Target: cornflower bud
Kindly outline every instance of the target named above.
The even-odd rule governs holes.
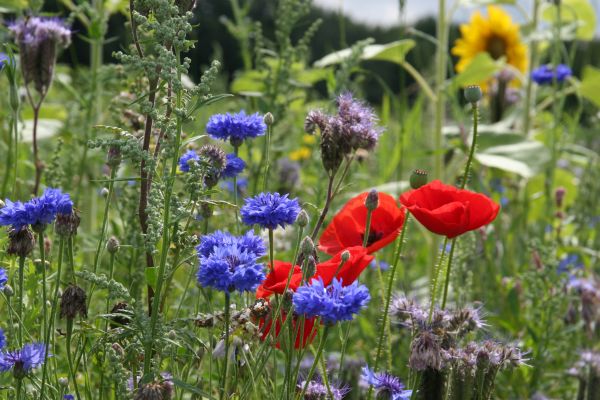
[[[301,210],[297,217],[296,222],[297,223],[299,227],[303,228],[307,226],[309,222],[309,217],[306,211],[305,210]]]

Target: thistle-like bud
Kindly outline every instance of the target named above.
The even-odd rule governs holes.
[[[365,206],[369,211],[373,211],[378,207],[379,203],[379,196],[377,190],[373,189],[368,194],[365,200]]]
[[[311,238],[307,236],[302,240],[301,245],[301,252],[304,257],[307,257],[314,254],[315,248],[314,244]]]
[[[478,102],[482,97],[482,91],[480,86],[476,85],[471,85],[473,86],[469,86],[464,89],[464,95],[466,100],[470,103],[474,104]]]
[[[7,250],[7,254],[12,255],[16,255],[20,257],[25,257],[29,255],[33,250],[35,246],[35,240],[34,236],[32,232],[29,228],[24,228],[20,230],[14,230],[9,231],[8,235],[9,239],[9,244]]]
[[[73,236],[77,234],[77,230],[80,223],[80,218],[74,209],[70,214],[65,214],[59,213],[56,215],[55,228],[56,233],[60,236],[64,237],[68,237]]]
[[[87,306],[86,301],[87,297],[85,291],[81,288],[75,285],[71,285],[65,289],[65,290],[61,297],[60,310],[60,317],[73,320],[78,315],[84,318],[87,318]]]
[[[274,121],[274,117],[272,113],[268,112],[264,115],[264,116],[263,120],[265,124],[269,126],[273,125]]]
[[[106,246],[107,251],[111,254],[114,254],[119,251],[120,247],[120,243],[116,237],[115,236],[111,236],[107,241]]]
[[[411,344],[411,353],[409,359],[410,368],[418,371],[422,371],[430,368],[436,370],[441,370],[442,358],[441,349],[436,336],[432,333],[428,331],[423,331],[415,338]]]
[[[120,147],[113,145],[111,145],[108,150],[107,155],[107,159],[106,164],[113,169],[118,168],[122,160],[122,153]]]
[[[303,276],[307,279],[315,274],[316,268],[316,261],[314,257],[315,256],[309,255],[305,263],[305,269],[303,272]]]
[[[428,175],[427,171],[419,169],[415,169],[411,174],[410,178],[409,179],[410,185],[412,189],[417,189],[426,184],[427,184],[428,179]]]
[[[309,217],[306,211],[305,210],[301,210],[297,217],[296,222],[299,227],[303,228],[307,226],[309,222]]]

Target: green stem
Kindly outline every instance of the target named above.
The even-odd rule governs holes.
[[[461,183],[461,189],[465,188],[468,180],[471,169],[475,151],[477,145],[478,131],[478,127],[479,109],[477,103],[472,103],[473,121],[473,138],[472,143],[470,149],[469,156],[466,164],[462,182]]]
[[[269,267],[270,271],[273,271],[274,267],[274,236],[273,229],[269,228],[268,230],[269,244]],[[293,265],[292,268],[293,270]]]
[[[235,213],[236,231],[238,234],[240,231],[239,215],[238,204],[238,183],[237,176],[233,176],[233,193],[235,209]],[[234,154],[237,158],[239,154],[239,146],[234,146]]]
[[[265,143],[265,159],[266,159],[265,163],[263,183],[263,191],[267,191],[268,180],[270,165],[270,152],[272,132],[272,124],[267,125],[267,129]]]
[[[443,261],[446,249],[448,239],[449,238],[445,237],[443,242],[442,249],[438,262],[435,268],[433,279],[431,286],[430,303],[430,307],[428,320],[431,322],[433,315],[437,293],[437,285],[441,268]]]
[[[59,250],[55,289],[54,290],[52,305],[49,324],[46,329],[44,342],[45,346],[44,362],[42,368],[42,380],[40,392],[40,400],[44,400],[44,393],[47,374],[47,364],[50,341],[50,337],[53,330],[54,323],[57,305],[58,305],[58,296],[60,285],[64,243],[64,239],[61,235],[59,242]],[[52,340],[54,343],[54,335],[52,335]]]
[[[384,337],[385,326],[386,326],[392,295],[395,274],[399,264],[401,257],[406,231],[408,224],[410,215],[407,210],[405,221],[403,225],[401,233],[397,243],[394,258],[394,262],[390,274],[387,290],[382,323],[382,327],[378,341],[376,357],[373,366],[373,371],[377,371],[382,352]],[[369,399],[371,396],[373,387],[370,385],[369,392]]]
[[[365,230],[364,234],[362,247],[366,248],[367,246],[368,248],[368,243],[369,239],[372,216],[373,210],[369,209],[368,208],[365,226]]]
[[[229,348],[229,336],[230,314],[230,293],[226,291],[225,294],[225,307],[224,311],[225,327],[225,350],[224,369],[222,373],[223,378],[223,382],[221,386],[223,389],[221,399],[224,399],[228,397],[227,389],[228,381],[228,370]]]
[[[528,137],[531,123],[531,114],[533,83],[531,76],[533,69],[537,64],[538,52],[538,45],[536,40],[533,37],[530,43],[530,54],[527,75],[527,83],[525,93],[525,103],[523,109],[523,134]],[[535,32],[538,25],[538,21],[539,9],[541,1],[539,0],[533,0],[531,31]]]
[[[447,38],[446,9],[445,0],[439,0],[438,11],[438,20],[437,29],[438,43],[437,48],[436,85],[435,119],[434,136],[434,177],[437,179],[442,179],[443,171],[442,130],[444,122],[445,106],[445,83],[447,67]]]
[[[23,319],[24,299],[24,279],[25,257],[20,255],[19,260],[19,291],[18,296],[19,300],[18,315],[18,338],[19,348],[22,348],[23,344],[23,327],[24,323]]]
[[[71,346],[73,327],[73,319],[69,318],[68,317],[67,322],[66,347],[69,370],[75,391],[77,399],[81,399],[77,382],[76,376],[76,372],[74,368],[72,353]]]
[[[42,231],[38,235],[38,240],[42,272],[42,303],[43,324],[42,335],[48,327],[47,304],[47,289],[46,285],[47,275],[47,270],[45,260],[45,255],[44,236]]]
[[[451,248],[449,255],[448,262],[446,270],[445,282],[442,300],[442,304],[441,307],[443,311],[445,309],[447,297],[450,278],[450,275],[452,263],[456,242],[456,238],[452,239]]]
[[[314,361],[310,369],[308,374],[305,379],[305,383],[302,390],[296,398],[296,400],[303,399],[311,379],[319,362],[325,346],[326,339],[330,329],[330,325],[325,325],[324,329]]]

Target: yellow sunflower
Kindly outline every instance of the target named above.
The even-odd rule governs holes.
[[[486,52],[495,60],[505,57],[506,62],[522,72],[526,72],[527,64],[527,50],[521,39],[518,25],[513,22],[509,14],[497,6],[487,6],[488,17],[486,18],[478,11],[473,14],[469,23],[460,25],[461,38],[457,39],[451,53],[460,58],[455,69],[459,73],[466,68],[476,55],[482,52]]]

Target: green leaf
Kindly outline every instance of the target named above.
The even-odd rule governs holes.
[[[150,268],[145,268],[145,273],[146,283],[155,289],[156,288],[158,273],[158,267],[148,267]]]
[[[585,66],[583,70],[582,78],[581,83],[579,87],[579,92],[582,96],[586,98],[592,102],[598,107],[600,107],[600,69],[590,66]]]
[[[361,60],[374,60],[391,62],[399,65],[403,63],[406,55],[416,44],[414,40],[409,39],[391,42],[387,44],[377,44],[369,45],[365,47],[361,56]],[[352,48],[347,48],[327,55],[314,63],[314,66],[320,68],[340,63],[352,55]]]
[[[576,38],[583,40],[592,40],[594,37],[597,19],[594,8],[589,0],[562,0],[560,7],[560,19],[562,24],[574,23],[576,26]],[[557,6],[552,4],[548,4],[542,13],[542,18],[549,23],[554,23],[558,18],[557,12],[558,10]]]
[[[170,378],[175,385],[183,390],[199,395],[203,399],[215,400],[214,399],[214,397],[213,397],[208,393],[201,390],[195,386],[194,386],[174,377]]]
[[[527,179],[532,177],[541,171],[550,158],[549,152],[545,146],[540,142],[532,140],[523,140],[522,142],[505,145],[490,147],[480,152],[476,153],[475,157],[480,164],[490,167],[517,174]]]
[[[235,93],[254,92],[261,93],[265,91],[265,86],[264,81],[267,75],[266,76],[266,71],[249,70],[251,71],[245,71],[239,74],[234,80],[231,85],[231,91]]]
[[[0,0],[0,12],[4,14],[5,13],[9,13],[13,12],[17,10],[23,10],[27,8],[28,4],[27,0]]]
[[[464,70],[455,77],[453,83],[457,87],[462,87],[479,84],[487,80],[502,69],[505,64],[503,60],[495,60],[486,52],[482,52],[473,58],[473,59]]]

